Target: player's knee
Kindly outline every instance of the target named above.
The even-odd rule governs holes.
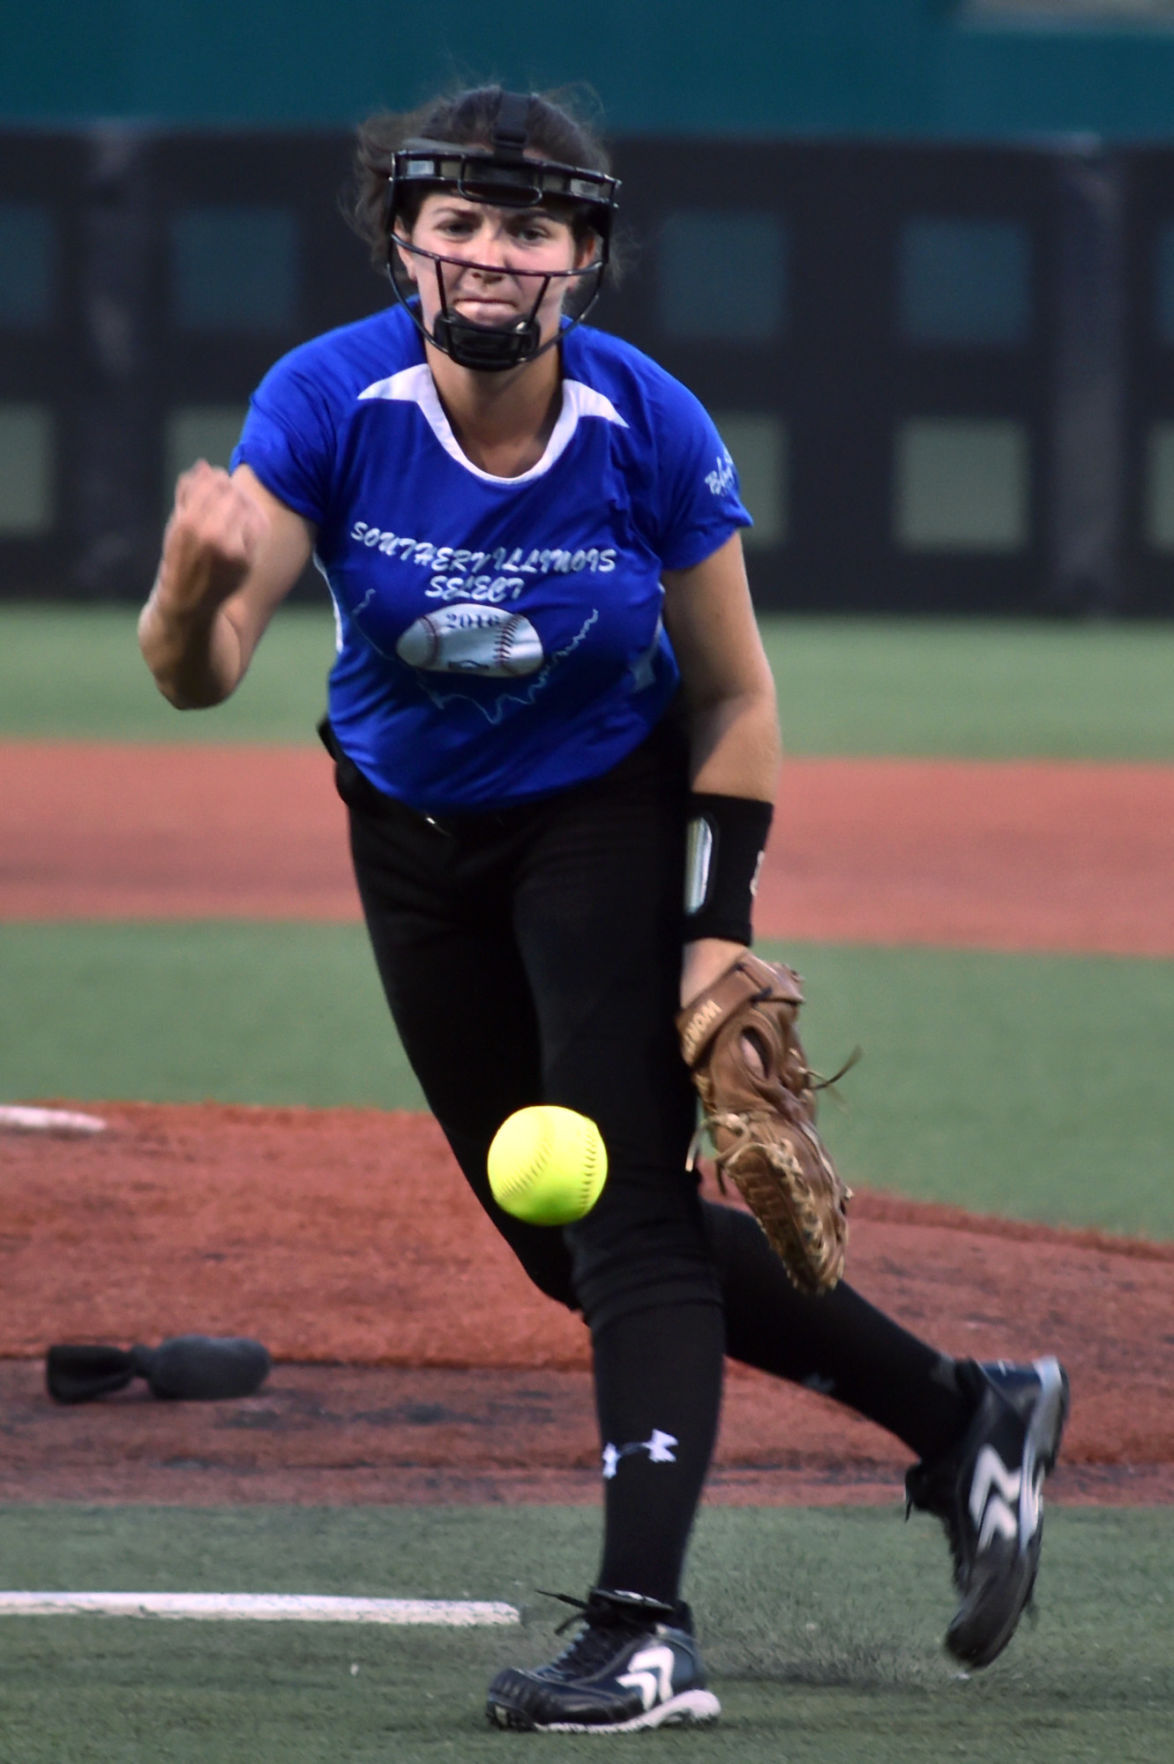
[[[623,1315],[664,1303],[721,1303],[720,1284],[711,1244],[693,1209],[669,1220],[593,1220],[592,1215],[564,1232],[571,1251],[574,1287],[583,1315],[593,1330]]]

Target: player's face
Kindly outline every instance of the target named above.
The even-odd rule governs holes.
[[[545,288],[536,316],[544,342],[556,332],[568,284],[561,275],[592,261],[592,240],[577,243],[570,223],[541,208],[523,210],[493,207],[446,191],[425,196],[415,225],[407,236],[415,247],[453,261],[436,265],[409,252],[400,253],[407,274],[416,282],[424,324],[430,332],[441,306],[436,271],[440,269],[449,310],[476,325],[505,329],[531,314],[545,277],[556,276]]]

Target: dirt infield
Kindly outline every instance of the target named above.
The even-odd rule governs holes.
[[[118,1104],[104,1109],[108,1131],[90,1139],[12,1133],[0,1137],[0,1181],[5,1199],[0,1242],[0,1497],[183,1500],[595,1499],[599,1488],[582,1323],[532,1291],[472,1201],[435,1125],[420,1115]],[[865,1294],[954,1353],[991,1357],[1047,1349],[1063,1356],[1076,1392],[1059,1491],[1071,1499],[1153,1501],[1174,1497],[1174,1413],[1169,1402],[1169,1323],[1174,1311],[1174,1247],[970,1217],[950,1209],[864,1195],[854,1203],[851,1276]],[[893,1439],[817,1395],[733,1368],[712,1498],[774,1502],[896,1499],[905,1459]],[[52,1340],[154,1343],[187,1331],[260,1336],[278,1363],[257,1397],[225,1404],[159,1404],[139,1387],[94,1406],[55,1409],[43,1392],[42,1355]]]
[[[532,1293],[472,1203],[432,1122],[379,1112],[85,1105],[110,1123],[96,1139],[0,1134],[0,1500],[597,1500],[599,1495],[585,1344],[581,1323]],[[1174,866],[1174,767],[795,760],[786,767],[778,836],[759,891],[761,931],[803,939],[1174,955],[1168,886]],[[0,919],[356,916],[341,821],[324,758],[311,750],[93,747],[0,744]],[[1169,1400],[1174,1247],[1031,1227],[865,1195],[855,1202],[850,1275],[865,1294],[952,1352],[983,1357],[1055,1350],[1073,1376],[1074,1410],[1055,1491],[1068,1500],[1167,1501],[1174,1497],[1174,1417]],[[891,1438],[818,1396],[733,1369],[711,1499],[719,1501],[895,1501],[905,1460]],[[267,1387],[246,1402],[159,1404],[140,1387],[99,1404],[61,1410],[43,1392],[42,1355],[52,1340],[156,1341],[186,1331],[261,1336],[277,1360]]]
[[[776,829],[760,886],[758,920],[762,934],[817,940],[1090,951],[1159,956],[1174,955],[1174,916],[1169,909],[1169,879],[1174,870],[1174,766],[795,759],[785,764]],[[345,850],[342,809],[332,791],[326,755],[308,748],[218,748],[0,743],[0,919],[224,917],[349,920],[358,912]]]

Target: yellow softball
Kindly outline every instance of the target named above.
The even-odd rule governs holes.
[[[566,1225],[583,1218],[597,1201],[607,1176],[607,1154],[598,1128],[592,1119],[555,1104],[522,1108],[507,1119],[498,1130],[490,1146],[487,1163],[490,1186],[495,1199],[504,1210],[527,1222],[550,1226]]]

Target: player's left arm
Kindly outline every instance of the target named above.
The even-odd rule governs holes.
[[[774,802],[782,754],[774,679],[762,644],[749,589],[739,533],[735,533],[710,556],[688,569],[664,572],[665,625],[679,665],[690,740],[692,789],[702,792]],[[708,937],[686,944],[681,999],[691,999],[729,965],[741,946]]]

